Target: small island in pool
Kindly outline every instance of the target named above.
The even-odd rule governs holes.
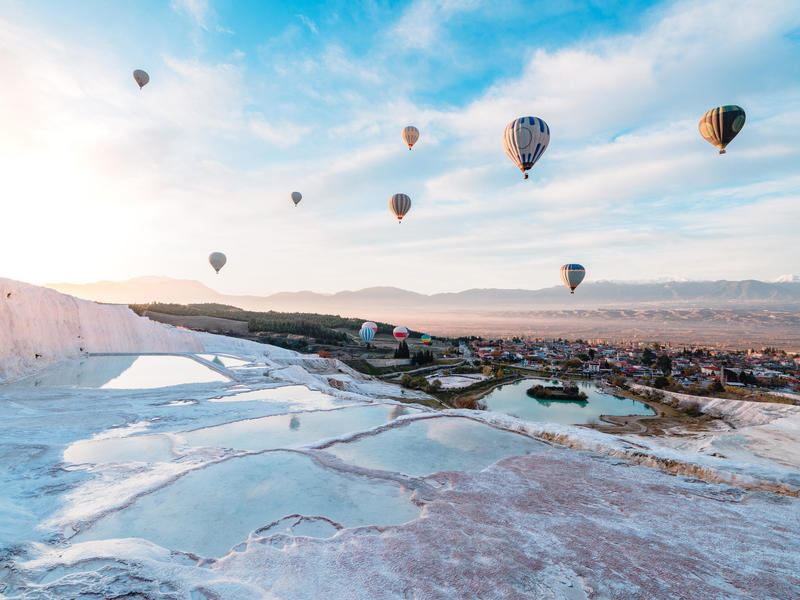
[[[539,399],[573,401],[587,401],[587,395],[583,392],[579,390],[578,386],[548,387],[540,385],[535,385],[527,390],[527,394],[532,397]]]

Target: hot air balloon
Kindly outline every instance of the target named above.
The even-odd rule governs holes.
[[[133,77],[135,81],[139,86],[140,90],[149,82],[150,78],[147,72],[142,70],[138,69],[133,72]]]
[[[582,282],[585,276],[585,268],[579,264],[566,264],[561,267],[560,274],[562,281],[568,286],[572,293],[574,293],[575,288]]]
[[[209,256],[209,262],[216,272],[218,274],[221,268],[225,265],[227,260],[225,254],[218,252],[212,252]]]
[[[368,345],[372,340],[375,336],[375,331],[369,327],[362,327],[359,333],[362,340]]]
[[[399,223],[401,222],[403,217],[407,214],[411,206],[411,198],[405,194],[399,193],[401,194],[394,194],[389,201],[389,206],[392,212],[397,218]]]
[[[550,129],[546,122],[537,117],[528,116],[516,119],[507,125],[503,135],[503,146],[507,155],[520,169],[524,175],[524,179],[528,179],[527,171],[533,167],[547,148],[550,138]]]
[[[409,150],[411,150],[412,146],[416,143],[419,138],[419,131],[414,125],[410,125],[403,128],[402,133],[402,138],[404,142],[408,145]]]
[[[297,206],[301,200],[303,195],[299,192],[295,191],[291,193],[291,199],[293,202],[295,206]]]
[[[430,345],[432,340],[431,336],[427,334],[423,334],[421,337],[421,340],[424,345]]]
[[[725,148],[734,138],[744,126],[746,117],[745,112],[741,107],[734,105],[728,105],[712,109],[705,113],[698,123],[699,130],[704,139],[719,149],[719,154],[726,154]]]
[[[377,324],[373,322],[364,322],[361,327],[362,329],[367,327],[373,330],[374,333],[377,334],[378,328]]]
[[[407,338],[409,334],[408,328],[401,326],[396,326],[393,331],[393,335],[399,342]]]

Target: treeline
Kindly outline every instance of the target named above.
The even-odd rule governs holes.
[[[309,313],[292,313],[272,311],[247,311],[234,306],[214,303],[182,304],[153,302],[148,304],[129,304],[130,308],[140,316],[149,311],[180,316],[203,316],[221,318],[248,322],[250,332],[265,332],[302,335],[316,338],[321,343],[338,343],[350,340],[346,333],[334,330],[345,329],[358,332],[365,319],[343,317],[336,315]],[[378,323],[378,333],[392,335],[394,325],[384,323]],[[418,337],[423,334],[416,331],[410,331],[411,337]]]
[[[254,318],[248,320],[248,328],[250,332],[263,332],[278,333],[300,335],[314,338],[318,343],[327,344],[337,344],[341,342],[346,342],[350,339],[348,335],[343,332],[328,328],[316,323],[300,320],[285,320],[281,318]]]

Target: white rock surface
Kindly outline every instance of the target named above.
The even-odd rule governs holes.
[[[104,305],[80,299],[45,288],[0,277],[0,381],[8,380],[37,371],[53,363],[91,353],[116,352],[144,353],[151,352],[198,352],[203,350],[203,344],[193,333],[160,324],[138,316],[124,305]]]

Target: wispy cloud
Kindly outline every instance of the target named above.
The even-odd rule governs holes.
[[[170,7],[179,14],[189,17],[198,27],[207,31],[213,30],[219,33],[234,34],[232,30],[219,23],[218,17],[216,12],[211,5],[210,0],[171,0]]]
[[[297,16],[304,25],[315,35],[319,33],[317,26],[310,18],[302,14],[298,14]]]

